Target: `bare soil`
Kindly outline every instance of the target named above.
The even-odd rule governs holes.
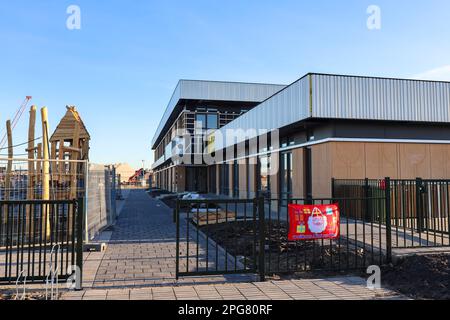
[[[445,254],[439,255],[417,255],[408,257],[403,259],[394,265],[383,268],[382,277],[382,282],[388,285],[393,289],[412,298],[417,299],[450,300],[450,255]]]
[[[326,240],[289,242],[287,238],[287,222],[266,221],[265,252],[266,273],[281,276],[282,275],[308,271],[323,272],[338,274],[343,270],[358,270],[370,262],[367,251],[365,259],[362,250],[349,246],[347,251],[346,242],[341,239],[341,242]],[[259,249],[259,227],[252,221],[238,221],[200,227],[203,232],[207,234],[232,255],[246,259],[247,265],[252,266],[258,257]],[[255,249],[255,240],[257,244]]]
[[[25,298],[21,300],[45,300],[45,293],[27,293],[25,296]],[[0,293],[0,301],[9,300],[16,300],[16,291],[12,292],[6,291],[8,292],[4,292]],[[21,293],[19,290],[19,295],[21,299]]]
[[[370,252],[366,252],[366,261],[361,249],[350,247],[347,251],[345,238],[341,238],[340,245],[335,242],[325,241],[291,242],[287,241],[287,224],[274,221],[266,221],[265,256],[266,270],[272,279],[310,278],[340,275],[355,275],[363,277],[367,277],[364,266],[373,264],[381,265],[377,256],[372,262]],[[382,283],[391,289],[411,298],[416,299],[450,300],[450,255],[445,253],[440,255],[418,255],[405,258],[393,264],[382,267]],[[246,260],[248,267],[252,265],[258,257],[259,244],[257,242],[255,258],[254,240],[259,239],[258,228],[252,221],[240,221],[214,225],[202,226],[200,229],[207,234],[231,254]]]

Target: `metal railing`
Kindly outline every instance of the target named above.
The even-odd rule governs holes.
[[[181,276],[256,273],[256,268],[258,225],[257,206],[256,199],[250,200],[177,200],[175,212],[176,232],[176,253],[176,272],[177,278]],[[230,223],[239,221],[246,223],[247,230],[245,235],[246,239],[251,238],[249,242],[239,242],[232,229],[226,227],[234,227]],[[217,231],[223,234],[223,238],[219,239]],[[241,250],[245,251],[247,255],[240,255]],[[223,230],[217,227],[226,226]]]
[[[377,209],[374,217],[376,221],[392,227],[392,245],[396,248],[433,247],[449,246],[450,214],[450,180],[425,180],[420,178],[403,180],[386,178],[382,180],[372,180],[368,179],[356,180],[341,180],[333,179],[333,197],[340,197],[351,194],[357,195],[376,196],[384,193],[390,196],[389,206],[384,209]],[[389,208],[392,213],[391,220],[386,217],[386,208]],[[361,217],[367,221],[367,217]]]
[[[0,282],[13,283],[20,277],[26,277],[28,283],[39,281],[44,281],[49,277],[49,273],[58,270],[59,279],[67,279],[72,275],[71,270],[82,270],[83,232],[84,199],[75,200],[58,200],[46,201],[42,200],[24,201],[0,201]],[[56,254],[52,250],[56,245],[59,249]]]
[[[388,228],[378,221],[375,217],[377,210],[384,210],[386,203],[386,197],[380,195],[379,197],[315,198],[270,199],[265,201],[264,207],[266,224],[266,263],[265,269],[267,274],[287,273],[311,271],[336,271],[361,270],[370,265],[381,265],[392,258]],[[340,234],[336,239],[326,240],[288,241],[288,231],[290,222],[288,208],[289,204],[310,205],[328,205],[337,204],[340,210]],[[367,220],[361,219],[361,216],[371,217]],[[376,210],[367,210],[372,207]]]
[[[392,251],[391,228],[376,219],[376,212],[383,211],[389,217],[390,209],[386,207],[390,200],[390,195],[386,193],[382,196],[367,198],[363,197],[314,199],[266,199],[262,197],[253,199],[207,200],[178,200],[175,211],[177,236],[176,277],[220,274],[249,273],[258,273],[263,281],[266,275],[313,271],[334,271],[359,270],[373,264],[380,265],[391,261]],[[339,237],[333,240],[288,241],[289,219],[288,204],[306,204],[317,205],[338,204],[341,212],[340,231]],[[368,222],[360,217],[369,217]]]

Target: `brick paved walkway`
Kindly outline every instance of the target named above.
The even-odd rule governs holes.
[[[404,298],[389,290],[383,289],[373,291],[367,288],[365,279],[357,277],[342,277],[313,280],[309,279],[261,282],[254,282],[254,276],[224,276],[209,278],[189,278],[175,281],[175,226],[172,220],[172,211],[157,201],[152,199],[142,190],[131,191],[112,234],[104,234],[105,238],[110,238],[107,251],[103,253],[92,253],[86,256],[85,273],[84,284],[85,290],[79,292],[67,291],[62,296],[63,300],[203,300],[211,299],[216,300],[328,300],[397,299]],[[182,232],[183,238],[187,234]]]
[[[357,277],[338,277],[340,278],[317,279],[313,280],[309,279],[250,283],[238,283],[182,286],[168,286],[133,289],[115,289],[101,290],[97,289],[78,292],[68,292],[63,295],[62,300],[376,300],[380,299],[387,300],[397,300],[405,298],[387,289],[371,290],[366,287],[364,279]]]
[[[131,190],[113,232],[106,252],[98,268],[94,281],[93,287],[150,286],[175,284],[176,227],[172,220],[172,210],[161,203],[151,198],[142,190]],[[227,275],[207,278],[200,277],[179,280],[178,283],[186,284],[233,281],[248,281],[255,280],[254,276]],[[200,241],[199,255],[205,256],[205,243]],[[208,263],[210,268],[214,268],[215,258],[210,256]],[[197,248],[191,243],[189,251],[192,257]],[[182,259],[180,268],[186,270],[186,259]],[[185,254],[186,249],[183,244],[179,250]],[[186,237],[186,231],[182,229],[181,236]],[[210,247],[209,253],[214,255],[215,251]],[[224,257],[217,262],[223,265]],[[205,258],[200,262],[205,266]],[[194,263],[190,260],[190,266],[193,267]]]
[[[86,253],[85,258],[83,283],[84,291],[64,291],[65,284],[61,284],[62,300],[69,300],[205,300],[209,299],[220,300],[327,300],[398,299],[404,298],[387,289],[369,290],[364,279],[357,277],[342,277],[310,280],[312,279],[259,282],[254,282],[254,276],[239,276],[235,275],[204,278],[190,278],[175,281],[175,226],[172,220],[172,211],[157,201],[152,199],[143,190],[134,190],[129,193],[113,232],[109,231],[103,232],[98,240],[110,242],[105,253],[98,252]],[[44,288],[42,284],[28,287],[30,291],[42,291]],[[214,259],[210,259],[210,267],[214,267]],[[14,290],[11,285],[7,290]]]
[[[312,280],[307,279],[282,281],[256,282],[253,276],[241,276],[233,275],[208,278],[198,277],[175,280],[175,225],[172,220],[172,211],[140,190],[132,190],[128,197],[112,234],[105,233],[102,237],[110,238],[106,253],[91,253],[86,256],[85,273],[84,284],[86,289],[80,292],[70,291],[64,293],[61,299],[70,300],[203,300],[209,299],[222,300],[302,300],[349,299],[353,300],[370,299],[398,299],[402,297],[391,291],[383,289],[374,291],[367,289],[364,279],[357,277],[346,277]],[[200,242],[201,252],[205,250],[205,244]],[[181,236],[186,238],[186,232],[182,229]],[[196,247],[190,247],[189,252],[196,251]],[[208,267],[214,267],[214,258],[212,264]],[[187,249],[182,247],[182,251]]]

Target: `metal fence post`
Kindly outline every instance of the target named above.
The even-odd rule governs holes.
[[[365,206],[365,221],[370,222],[372,222],[372,217],[370,205],[370,199],[369,201],[370,196],[369,183],[369,179],[367,178],[365,178],[364,184],[364,188]]]
[[[76,260],[77,271],[80,273],[76,275],[76,290],[82,290],[83,268],[83,224],[85,212],[84,203],[84,198],[78,198],[77,202],[74,206],[76,209],[74,213],[76,214]]]
[[[110,222],[113,224],[117,217],[116,202],[117,197],[116,190],[116,170],[115,166],[112,166],[112,178],[111,199],[112,197],[111,201],[113,217],[113,221]]]
[[[121,176],[119,173],[117,176],[117,180],[118,194],[117,192],[119,200],[122,200],[122,194],[121,185],[122,179],[121,181]]]
[[[334,178],[332,178],[331,191],[331,198],[334,199],[335,197],[335,187],[336,179]]]
[[[180,254],[180,222],[179,224],[180,216],[179,218],[180,212],[180,206],[179,199],[177,199],[176,202],[175,216],[176,224],[176,280],[180,279],[179,278]]]
[[[416,209],[417,223],[417,227],[419,232],[424,232],[423,215],[422,194],[422,188],[423,182],[421,178],[416,178]]]
[[[391,217],[391,182],[389,177],[385,177],[385,201],[386,223],[386,257],[387,263],[391,263],[392,261],[392,229],[391,222],[392,224]]]
[[[258,199],[258,203],[259,223],[259,271],[260,281],[263,282],[265,281],[265,226],[265,220],[264,197],[260,196]]]
[[[86,213],[84,218],[84,222],[85,226],[84,227],[85,239],[85,243],[89,243],[90,239],[89,238],[89,227],[88,214],[87,214],[89,206],[88,202],[89,200],[89,163],[87,160],[85,163],[85,181],[84,185],[85,189],[84,200],[84,208],[86,208]]]
[[[258,212],[258,202],[257,198],[254,198],[252,202],[253,208],[253,229],[254,227],[253,234],[253,261],[256,263],[252,264],[255,266],[253,268],[255,273],[257,273],[257,269],[258,254],[257,250],[258,250],[257,246],[258,238],[258,234],[259,226],[257,218]]]

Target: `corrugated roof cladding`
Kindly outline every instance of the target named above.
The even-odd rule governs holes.
[[[304,77],[260,104],[256,107],[239,117],[218,131],[224,138],[226,135],[226,130],[252,129],[259,130],[269,130],[283,127],[292,123],[292,119],[306,119],[309,115],[309,79]],[[244,138],[251,139],[255,135],[250,135]],[[217,137],[215,141],[221,141]]]
[[[229,82],[211,81],[187,80],[180,80],[175,90],[163,116],[154,137],[152,141],[152,146],[156,148],[155,144],[160,136],[166,123],[175,109],[179,101],[184,99],[189,100],[231,101],[254,102],[261,102],[287,86],[284,85],[249,83]]]
[[[440,82],[413,80],[317,74],[309,74],[302,78],[219,130],[222,136],[226,136],[226,129],[252,129],[269,130],[281,128],[309,118],[322,118],[403,121],[430,122],[450,123],[450,82]],[[218,149],[222,148],[219,137],[215,138]],[[233,144],[227,143],[225,147]]]
[[[328,118],[374,120],[429,122],[450,122],[450,83],[426,81],[343,76],[323,75],[312,75],[312,84],[313,92],[312,97],[313,117]]]

